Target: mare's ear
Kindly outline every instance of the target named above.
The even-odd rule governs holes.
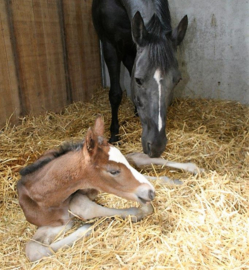
[[[92,157],[93,156],[94,156],[97,150],[98,144],[98,140],[92,129],[93,128],[89,128],[87,132],[85,140],[84,149],[85,154],[87,154]]]
[[[96,118],[95,123],[93,129],[94,133],[98,136],[101,136],[101,138],[104,134],[104,121],[102,116],[100,115]]]
[[[134,42],[140,47],[145,46],[146,42],[146,38],[148,34],[148,33],[145,27],[143,19],[139,11],[137,11],[132,20],[132,34]]]
[[[180,45],[180,44],[184,38],[185,36],[188,25],[188,17],[189,16],[185,15],[178,25],[174,30],[172,34],[172,38],[174,42],[176,45],[176,46]]]

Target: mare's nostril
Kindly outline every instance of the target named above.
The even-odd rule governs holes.
[[[150,156],[151,152],[151,143],[149,142],[147,142],[148,155]]]
[[[149,199],[152,200],[153,200],[155,196],[155,192],[153,190],[149,190],[148,195]]]

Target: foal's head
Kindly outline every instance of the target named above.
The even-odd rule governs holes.
[[[131,167],[127,160],[117,148],[109,144],[105,138],[103,138],[104,130],[104,123],[102,117],[97,117],[94,127],[88,130],[83,148],[83,152],[88,168],[88,179],[92,189],[93,188],[98,190],[114,194],[125,199],[136,201],[140,203],[145,203],[154,199],[154,188],[148,180],[141,174],[138,171]]]

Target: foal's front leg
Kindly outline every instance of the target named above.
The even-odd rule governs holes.
[[[126,156],[127,160],[135,166],[139,168],[141,168],[144,166],[153,164],[156,165],[162,165],[170,167],[184,170],[194,174],[197,174],[202,172],[205,170],[198,168],[197,164],[191,163],[183,163],[168,161],[162,158],[151,158],[147,155],[143,153],[132,153],[127,155]],[[169,178],[165,176],[162,176],[158,178],[164,183],[176,185],[180,185],[183,183],[179,180],[174,180]],[[152,180],[157,178],[158,177],[145,176],[147,179]]]
[[[166,160],[162,158],[151,158],[147,155],[143,153],[132,153],[127,155],[126,156],[127,160],[131,163],[135,165],[136,167],[140,168],[144,166],[153,164],[156,165],[163,165],[169,167],[175,168],[177,169],[181,169],[194,174],[197,174],[204,171],[203,169],[199,168],[196,164],[192,163],[182,163],[170,161]]]
[[[131,216],[133,221],[138,221],[150,214],[153,213],[153,208],[151,204],[147,204],[142,206],[141,208],[133,207],[125,209],[117,209],[104,207],[94,202],[88,198],[89,197],[78,192],[74,196],[70,203],[70,206],[69,206],[71,213],[84,219],[91,219],[97,217],[108,217],[118,215],[124,218],[130,215]]]
[[[39,227],[31,240],[27,243],[26,248],[26,254],[29,260],[32,261],[40,260],[41,258],[50,256],[56,252],[61,248],[65,246],[70,246],[77,240],[85,236],[89,235],[90,231],[89,229],[91,225],[89,224],[84,225],[66,237],[54,242],[55,238],[61,234],[63,234],[71,228],[73,223],[71,222],[65,225],[54,227],[47,226]]]

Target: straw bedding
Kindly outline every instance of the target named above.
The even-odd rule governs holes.
[[[169,109],[167,131],[169,142],[163,155],[165,159],[183,162],[193,161],[200,167],[205,169],[205,173],[197,176],[160,166],[148,167],[142,170],[143,173],[155,176],[166,175],[172,178],[184,180],[183,186],[164,186],[159,180],[155,181],[156,195],[153,205],[155,212],[138,223],[132,223],[129,218],[123,220],[118,217],[95,219],[94,231],[90,237],[79,241],[71,248],[61,250],[53,256],[31,264],[25,257],[24,246],[34,233],[36,228],[27,222],[18,204],[16,189],[20,168],[32,162],[44,151],[59,145],[66,140],[76,140],[84,137],[86,131],[94,122],[97,113],[104,114],[106,129],[106,136],[109,137],[110,111],[107,91],[101,89],[89,104],[77,103],[69,106],[60,114],[48,113],[44,116],[23,118],[18,126],[12,126],[7,122],[0,134],[0,240],[0,269],[249,269],[249,217],[248,213],[249,191],[249,108],[233,102],[205,100],[176,100]],[[124,97],[120,111],[120,125],[121,143],[119,147],[124,154],[141,150],[141,127],[138,118],[134,117],[132,103]],[[101,194],[98,198],[98,202],[107,206],[119,208],[137,205],[109,194]],[[73,231],[83,222],[77,221]]]

